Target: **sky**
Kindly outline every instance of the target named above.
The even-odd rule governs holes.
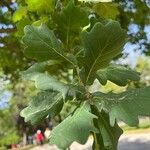
[[[9,99],[11,98],[12,94],[12,93],[8,91],[4,91],[0,96],[0,109],[6,108],[8,105]]]
[[[9,82],[8,80],[6,81],[4,81],[4,80],[1,76],[0,81],[0,109],[4,108],[8,106],[8,102],[12,95],[12,93],[7,90],[5,90],[5,86],[10,83]]]
[[[139,57],[143,57],[145,55],[140,51],[143,50],[144,50],[144,45],[141,49],[141,46],[140,48],[138,44],[133,44],[129,42],[127,42],[124,47],[124,53],[128,54],[128,58],[127,56],[126,59],[121,58],[118,62],[121,64],[126,64],[131,66],[131,68],[134,68],[136,66],[137,60]],[[135,34],[139,31],[137,30],[139,30],[137,25],[135,24],[130,24],[128,28],[129,29],[128,34],[130,33]],[[145,30],[147,37],[149,43],[150,41],[150,26],[145,26],[144,32]]]

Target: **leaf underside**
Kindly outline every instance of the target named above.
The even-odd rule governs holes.
[[[115,124],[116,119],[119,120],[121,120],[130,126],[137,126],[138,124],[138,116],[150,116],[150,108],[149,110],[150,102],[150,87],[146,87],[138,89],[132,90],[131,90],[118,94],[113,93],[109,93],[105,94],[106,93],[96,92],[94,95],[94,99],[95,103],[100,111],[103,110],[109,113],[110,118],[110,122],[112,126]]]
[[[102,112],[103,113],[99,113],[98,122],[99,129],[103,139],[105,149],[116,150],[118,145],[118,141],[120,136],[123,132],[121,128],[120,128],[116,122],[114,125],[115,126],[111,126],[109,121],[109,117],[106,113]]]
[[[30,103],[28,104],[30,105],[21,111],[21,116],[24,117],[26,122],[29,121],[33,124],[39,123],[40,122],[48,116],[53,117],[58,114],[61,110],[63,105],[62,94],[56,92],[48,91],[44,91],[39,93],[34,97],[32,98]]]
[[[84,103],[81,107],[76,110],[73,114],[67,117],[64,121],[54,128],[50,136],[50,144],[55,144],[60,148],[64,149],[68,148],[71,144],[71,143],[75,141],[80,143],[81,144],[85,144],[86,140],[87,141],[89,134],[90,131],[96,131],[96,129],[93,124],[92,121],[96,116],[90,113],[86,104]]]
[[[69,94],[72,94],[73,93],[74,89],[73,86],[65,84],[66,83],[61,82],[55,78],[56,77],[50,75],[46,73],[46,70],[49,66],[51,69],[51,66],[56,65],[60,63],[59,61],[51,60],[43,62],[40,63],[37,63],[32,66],[28,69],[26,71],[22,72],[22,75],[23,79],[30,80],[35,82],[35,86],[37,89],[44,90],[52,90],[57,91],[62,93],[63,97],[64,97],[69,93],[67,92],[72,91],[72,93]]]
[[[139,74],[136,72],[126,67],[119,65],[112,65],[108,66],[108,67],[104,69],[98,70],[97,74],[97,78],[102,85],[106,85],[107,81],[108,80],[120,86],[124,86],[128,84],[127,83],[130,81],[139,81],[140,79]]]

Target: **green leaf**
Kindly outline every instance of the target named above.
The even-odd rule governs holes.
[[[52,90],[50,89],[61,92],[65,98],[65,96],[66,96],[68,92],[70,87],[66,84],[62,82],[59,81],[53,77],[49,75],[43,74],[38,74],[40,75],[36,76],[35,80],[35,84],[36,88],[43,90]]]
[[[98,107],[99,111],[103,110],[107,112],[109,112],[111,125],[113,126],[115,124],[115,120],[121,120],[130,126],[136,126],[138,123],[138,116],[150,116],[150,108],[149,110],[150,102],[150,87],[139,88],[141,89],[130,90],[119,94],[111,93],[107,93],[107,94],[99,92],[96,92],[93,97],[94,99],[95,105]]]
[[[47,25],[42,24],[42,25],[38,27],[27,25],[24,30],[25,34],[22,40],[27,47],[24,52],[26,56],[31,57],[29,58],[34,58],[41,61],[52,59],[60,60],[64,60],[66,58],[63,56],[63,52],[62,47],[60,42],[56,37],[53,32],[54,31],[49,30],[46,26]]]
[[[96,71],[100,69],[102,69],[108,66],[108,65],[113,58],[119,54],[120,54],[125,42],[126,37],[126,33],[121,27],[119,23],[115,21],[109,20],[107,24],[104,25],[100,23],[96,23],[90,32],[88,32],[84,31],[82,34],[82,39],[85,50],[85,56],[84,73],[85,73],[84,82],[88,84],[92,84],[94,79],[95,79]]]
[[[43,0],[45,1],[37,0],[25,0],[28,6],[29,11],[41,13],[48,13],[53,11],[55,6],[55,0]]]
[[[60,148],[64,149],[69,147],[71,144],[71,143],[75,141],[80,143],[83,144],[87,141],[89,134],[90,131],[97,131],[95,127],[94,127],[92,122],[94,117],[95,119],[96,117],[96,116],[90,113],[89,110],[89,109],[86,103],[85,103],[79,108],[71,115],[67,117],[64,121],[54,128],[50,136],[50,144],[55,144]]]
[[[52,90],[57,91],[62,93],[64,98],[65,98],[67,94],[71,87],[68,85],[62,82],[61,82],[54,77],[43,73],[35,73],[27,75],[27,78],[30,79],[30,80],[35,82],[35,86],[37,89],[44,90]]]
[[[96,146],[100,145],[99,146],[99,149],[106,150],[117,150],[117,146],[120,135],[124,132],[119,127],[115,121],[115,125],[113,126],[110,125],[109,117],[108,113],[107,115],[104,111],[99,112],[99,110],[95,107],[97,106],[92,106],[92,111],[97,117],[98,115],[98,119],[95,119],[94,121],[95,125],[99,131],[100,132],[96,135],[94,135],[94,140],[96,140],[95,138],[101,137],[101,140],[100,139],[96,139],[98,140],[97,142],[95,141]],[[102,145],[103,142],[104,145]],[[101,143],[99,142],[101,141]]]
[[[118,142],[120,136],[123,132],[121,128],[117,125],[117,124],[116,122],[114,126],[112,126],[110,125],[109,118],[107,114],[105,113],[100,113],[99,116],[98,121],[99,129],[103,139],[105,149],[108,150],[117,150]]]
[[[126,67],[119,65],[112,65],[108,66],[108,67],[104,69],[98,70],[97,74],[97,78],[102,85],[106,85],[107,81],[108,80],[120,86],[124,86],[130,81],[136,81],[140,80],[139,74],[136,72]]]
[[[107,19],[111,19],[115,20],[116,18],[119,14],[118,5],[114,3],[97,3],[99,4],[95,4],[93,7],[93,8],[98,15],[103,18]]]
[[[26,17],[27,13],[27,7],[19,7],[19,9],[17,9],[13,15],[13,18],[12,18],[14,22],[20,21],[22,19]]]
[[[62,94],[54,92],[48,91],[44,91],[46,92],[42,92],[38,93],[38,95],[32,98],[31,102],[30,102],[28,107],[27,107],[21,111],[21,116],[24,117],[26,122],[29,121],[31,121],[32,124],[38,123],[48,116],[52,117],[56,115],[61,111],[63,104],[62,98]]]
[[[32,23],[30,19],[28,18],[21,18],[23,19],[19,20],[20,21],[16,23],[17,30],[16,35],[22,38],[22,37],[24,34],[24,28],[27,24],[28,25]]]
[[[112,0],[79,0],[77,1],[86,2],[92,2],[96,3],[101,2],[112,2]]]
[[[36,59],[40,61],[46,61],[51,59],[52,60],[57,60],[61,61],[70,62],[68,63],[74,66],[75,64],[66,56],[65,55],[63,51],[62,44],[59,39],[57,39],[53,31],[48,29],[48,28],[46,25],[42,24],[42,25],[38,27],[32,26],[30,25],[26,26],[24,30],[25,34],[22,39],[23,43],[27,46],[26,47],[24,51],[25,55],[28,57]]]
[[[23,79],[28,80],[34,81],[35,83],[36,88],[42,90],[52,90],[57,91],[62,93],[64,98],[67,96],[75,97],[76,94],[81,93],[79,94],[83,93],[77,88],[79,87],[73,86],[74,85],[64,83],[56,79],[55,77],[48,74],[47,73],[48,70],[54,71],[54,69],[52,67],[60,64],[60,62],[55,60],[51,60],[43,62],[39,63],[36,63],[28,69],[27,70],[22,72],[21,74]]]
[[[54,21],[57,23],[58,27],[58,34],[59,34],[61,39],[65,44],[66,45],[73,43],[74,39],[78,36],[83,27],[87,25],[89,23],[88,14],[85,9],[79,6],[75,6],[74,1],[75,0],[71,0],[67,5],[68,6],[64,7],[60,13],[56,13],[54,17]]]
[[[36,63],[29,68],[25,71],[24,70],[21,74],[23,79],[30,80],[34,79],[36,75],[38,75],[40,73],[44,73],[46,71],[50,71],[48,72],[53,71],[54,71],[54,67],[55,68],[57,69],[57,65],[60,65],[61,61],[55,60],[48,60],[48,61],[37,63]]]
[[[48,24],[49,22],[49,17],[47,16],[41,16],[40,19],[32,23],[32,25],[36,26],[40,26],[42,24]]]

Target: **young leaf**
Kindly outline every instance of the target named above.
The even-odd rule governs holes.
[[[108,68],[98,70],[97,74],[97,78],[102,85],[106,85],[107,81],[108,80],[120,86],[125,86],[128,82],[129,81],[136,81],[140,80],[139,74],[136,72],[126,67],[119,65],[111,65],[107,67]]]
[[[54,128],[50,136],[50,144],[55,144],[60,148],[64,149],[68,148],[71,144],[71,143],[75,141],[80,143],[83,144],[87,141],[89,134],[90,131],[96,131],[96,129],[93,125],[92,122],[93,118],[96,118],[96,116],[90,113],[88,107],[86,103],[85,103],[77,109],[73,114],[67,117],[64,121]]]
[[[100,111],[102,110],[106,110],[104,111],[109,112],[111,125],[113,126],[115,124],[115,120],[121,120],[130,126],[136,126],[138,123],[138,116],[149,116],[150,114],[150,108],[149,110],[150,102],[150,87],[145,87],[140,89],[130,90],[119,94],[111,93],[107,93],[107,94],[99,92],[94,93],[94,101],[96,105],[99,109]]]
[[[98,4],[94,4],[93,8],[98,15],[103,18],[110,19],[111,19],[115,20],[116,18],[119,14],[118,5],[114,3],[96,3]]]
[[[25,0],[28,6],[29,11],[41,13],[47,13],[53,11],[55,4],[55,0],[43,0],[45,1],[37,0]]]
[[[13,15],[13,18],[12,18],[14,22],[15,22],[19,21],[27,16],[27,7],[19,7],[18,10],[17,9]]]
[[[82,34],[82,39],[85,50],[85,60],[84,69],[85,75],[84,82],[90,84],[92,84],[93,80],[95,79],[96,71],[103,68],[107,67],[111,60],[116,56],[121,53],[121,51],[125,42],[126,36],[126,32],[121,28],[119,23],[115,21],[109,20],[107,24],[105,25],[104,25],[100,23],[96,23],[90,32],[88,32],[84,31]]]
[[[38,123],[48,116],[48,115],[52,117],[56,115],[61,111],[63,104],[62,98],[62,94],[55,92],[50,91],[46,91],[44,92],[38,93],[38,95],[32,98],[31,102],[30,102],[28,107],[27,107],[21,111],[21,116],[24,117],[26,122],[29,121],[31,121],[32,124]]]
[[[92,2],[96,3],[101,2],[112,2],[112,0],[80,0],[78,1],[85,2]]]
[[[57,60],[65,60],[69,61],[63,54],[63,50],[60,42],[56,37],[54,33],[45,26],[47,25],[42,24],[42,25],[38,27],[27,25],[24,30],[25,34],[22,39],[23,42],[27,47],[24,52],[26,56],[31,57],[29,58],[34,58],[41,61],[50,60],[48,59]]]

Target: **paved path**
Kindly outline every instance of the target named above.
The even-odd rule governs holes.
[[[150,132],[146,133],[134,134],[126,134],[121,136],[119,144],[119,150],[150,150]]]
[[[146,133],[142,133],[134,134],[136,133],[130,134],[132,133],[128,134],[125,134],[121,136],[120,141],[118,146],[118,150],[150,150],[150,132]],[[71,145],[71,150],[92,150],[91,148],[92,142],[92,138],[89,138],[88,142],[84,145],[81,145],[75,142]],[[42,145],[44,146],[38,146],[34,148],[30,149],[33,150],[59,150],[55,147],[57,146]]]

